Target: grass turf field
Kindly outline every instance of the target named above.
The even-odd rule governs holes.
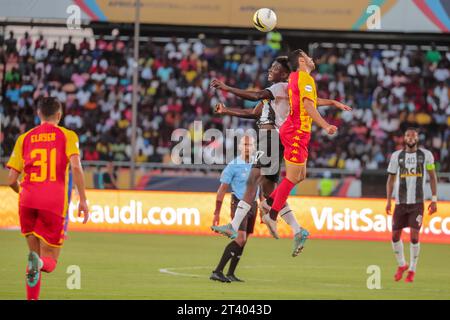
[[[79,233],[71,232],[63,249],[56,271],[50,275],[44,273],[41,291],[41,299],[450,299],[450,245],[422,244],[416,281],[412,284],[392,281],[396,266],[390,243],[322,240],[309,240],[304,252],[297,258],[290,257],[291,240],[287,239],[276,240],[266,238],[250,239],[236,273],[247,282],[226,284],[210,281],[208,277],[229,240],[219,236],[208,237],[164,235],[96,233]],[[17,231],[0,231],[0,271],[0,299],[25,299],[24,277],[27,251],[24,239]],[[81,269],[81,290],[70,290],[66,288],[66,281],[69,276],[66,272],[68,265],[78,265]],[[381,269],[381,290],[368,290],[366,284],[368,276],[366,272],[368,265],[378,265]],[[405,255],[409,259],[409,245],[405,245]]]

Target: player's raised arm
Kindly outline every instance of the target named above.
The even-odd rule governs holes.
[[[317,98],[317,106],[332,106],[344,111],[351,111],[352,109],[351,107],[344,104],[336,100],[326,99],[321,98]]]
[[[265,99],[273,99],[273,97],[269,90],[264,90],[255,91],[249,90],[243,90],[238,88],[232,87],[231,87],[216,79],[212,79],[210,86],[224,91],[229,92],[243,99],[245,99],[255,101]]]
[[[215,113],[222,115],[227,115],[250,119],[256,119],[261,115],[262,111],[263,104],[264,103],[260,102],[253,109],[231,108],[227,107],[222,103],[218,103],[215,107]]]
[[[333,134],[337,131],[337,127],[326,122],[326,121],[320,114],[315,107],[313,102],[309,99],[304,99],[304,103],[305,109],[310,117],[322,128],[326,130],[329,135]]]

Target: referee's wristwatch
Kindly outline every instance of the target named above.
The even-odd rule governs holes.
[[[437,202],[437,196],[436,195],[432,195],[431,201],[433,202]]]

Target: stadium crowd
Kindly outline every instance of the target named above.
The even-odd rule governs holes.
[[[402,129],[413,125],[420,128],[423,145],[432,151],[442,171],[450,171],[450,110],[449,97],[450,75],[450,54],[437,51],[434,47],[428,51],[328,48],[319,47],[314,53],[318,68],[313,75],[316,80],[320,97],[338,100],[354,107],[353,113],[329,109],[324,113],[328,121],[340,127],[338,135],[330,138],[320,130],[315,130],[311,141],[308,165],[314,167],[343,168],[355,170],[385,168],[390,153],[402,144]],[[123,41],[117,37],[112,40],[98,37],[94,46],[85,38],[76,46],[69,37],[63,45],[49,44],[43,36],[33,39],[27,34],[17,40],[12,32],[0,44],[0,68],[3,72],[0,110],[2,114],[1,151],[3,157],[10,156],[16,137],[35,125],[38,121],[33,108],[39,96],[47,94],[58,97],[64,104],[65,114],[63,125],[78,132],[83,160],[128,160],[132,156],[130,147],[133,61],[132,43]],[[204,130],[211,128],[225,129],[239,127],[254,127],[254,121],[214,116],[213,109],[216,103],[222,101],[231,106],[254,107],[254,102],[240,100],[223,92],[217,92],[208,85],[213,77],[240,88],[264,88],[267,84],[267,70],[276,54],[282,53],[275,44],[265,41],[253,46],[221,45],[218,40],[200,36],[194,41],[178,41],[174,38],[167,43],[156,43],[151,40],[141,44],[139,67],[139,104],[136,161],[141,162],[170,162],[171,134],[177,128],[193,129],[193,121],[201,120]]]

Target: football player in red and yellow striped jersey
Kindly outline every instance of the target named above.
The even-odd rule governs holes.
[[[271,206],[269,216],[265,216],[263,220],[274,237],[277,237],[276,220],[279,212],[283,207],[291,190],[306,177],[306,163],[308,155],[308,146],[311,134],[312,121],[314,121],[329,134],[332,135],[338,130],[335,126],[329,124],[325,121],[317,110],[317,92],[314,80],[310,74],[315,67],[314,60],[301,50],[295,50],[289,56],[292,71],[289,77],[288,90],[290,105],[290,114],[280,129],[280,139],[284,147],[284,157],[286,164],[286,176],[267,199],[267,203]],[[295,235],[295,243],[294,256],[300,252],[309,234],[303,227],[301,231]]]
[[[39,298],[41,271],[52,272],[55,268],[64,237],[64,225],[68,207],[69,163],[72,170],[73,177],[80,197],[79,210],[79,215],[84,214],[84,223],[88,221],[89,214],[85,191],[84,177],[79,155],[78,138],[75,132],[58,126],[62,113],[61,103],[55,98],[48,97],[39,99],[37,112],[41,121],[40,125],[19,136],[7,165],[10,170],[8,182],[12,189],[19,193],[19,214],[22,233],[26,238],[30,252],[28,258],[26,285],[28,300],[35,300]],[[22,182],[18,183],[18,177],[23,172]]]

